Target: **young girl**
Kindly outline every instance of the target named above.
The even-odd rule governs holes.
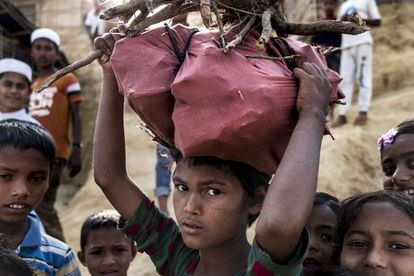
[[[338,199],[326,193],[317,193],[311,213],[306,223],[306,228],[309,232],[310,235],[309,250],[308,254],[304,262],[304,275],[319,275],[321,270],[322,269],[329,269],[332,265],[332,257],[334,229],[337,222],[337,218],[340,208],[340,204]]]
[[[398,125],[379,138],[378,143],[381,153],[381,163],[384,176],[383,184],[385,190],[392,190],[403,191],[412,196],[414,196],[414,120],[409,120]]]
[[[384,191],[378,191],[380,192],[368,193],[356,196],[346,200],[343,205],[339,215],[336,234],[336,246],[334,252],[334,259],[342,265],[353,271],[358,275],[414,275],[414,205],[412,199],[404,193]]]
[[[173,202],[177,223],[160,212],[129,177],[126,171],[125,156],[124,124],[123,119],[124,99],[118,92],[118,88],[111,64],[102,65],[104,79],[94,143],[94,172],[96,181],[112,204],[126,221],[120,225],[122,231],[131,239],[135,240],[140,251],[145,251],[151,258],[159,273],[165,275],[234,275],[247,273],[249,275],[300,275],[309,237],[304,227],[312,206],[316,190],[321,142],[325,127],[325,118],[329,103],[328,99],[331,87],[327,78],[319,67],[306,62],[303,69],[295,69],[294,76],[301,82],[297,103],[299,118],[288,147],[265,197],[269,177],[246,164],[222,160],[214,157],[185,158],[179,155],[176,157],[177,165],[173,178],[174,186]],[[111,55],[113,46],[119,36],[107,34],[95,41],[94,46],[104,51],[107,55]],[[246,229],[259,215],[255,239],[252,245],[247,242]]]

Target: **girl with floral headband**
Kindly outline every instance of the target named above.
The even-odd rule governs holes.
[[[414,120],[409,120],[398,125],[379,138],[378,143],[381,153],[381,163],[384,176],[383,184],[385,190],[392,190],[403,191],[413,197],[414,197]]]

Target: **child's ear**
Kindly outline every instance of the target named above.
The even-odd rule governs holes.
[[[78,251],[77,255],[79,260],[82,264],[83,266],[87,267],[85,258],[84,253],[83,251]]]
[[[248,213],[252,215],[256,215],[259,214],[262,208],[262,207],[266,193],[266,189],[262,186],[258,188],[257,193],[256,199],[251,201],[249,206]]]

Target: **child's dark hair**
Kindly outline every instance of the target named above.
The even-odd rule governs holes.
[[[114,210],[104,210],[99,212],[98,212],[91,215],[85,220],[82,226],[81,231],[80,240],[81,250],[84,251],[84,249],[87,244],[88,240],[88,236],[90,232],[98,229],[107,228],[112,228],[117,229],[117,224],[121,216]]]
[[[339,200],[335,197],[329,194],[321,192],[316,193],[316,194],[314,202],[314,206],[319,206],[324,205],[328,206],[330,210],[331,210],[336,214],[334,215],[338,215],[341,208],[341,206]]]
[[[214,157],[191,157],[189,158],[185,158],[186,162],[191,166],[205,165],[209,165],[214,167],[220,170],[226,170],[238,178],[247,194],[250,202],[254,204],[262,202],[264,199],[264,194],[260,192],[262,187],[266,193],[268,188],[271,176],[265,174],[261,172],[249,165],[240,162],[224,160]],[[249,214],[248,217],[248,226],[251,226],[260,214],[253,215]],[[180,153],[176,153],[172,156],[177,163],[184,158]]]
[[[358,275],[347,268],[337,266],[339,267],[333,267],[328,269],[324,269],[318,270],[315,274],[315,275],[322,276],[354,276]]]
[[[21,259],[14,253],[11,250],[7,249],[7,239],[4,235],[0,234],[0,269],[1,275],[14,276],[34,276],[33,272],[26,262]]]
[[[333,252],[333,259],[337,265],[339,263],[344,241],[346,234],[359,215],[364,205],[369,203],[378,202],[388,202],[406,214],[414,221],[414,203],[411,197],[404,193],[391,191],[377,191],[379,192],[366,193],[346,199],[343,203],[338,217],[335,236],[335,244]]]
[[[408,120],[401,123],[396,126],[391,130],[378,139],[378,143],[380,148],[381,154],[383,150],[385,145],[385,144],[394,143],[394,142],[398,137],[399,136],[405,134],[414,134],[414,120]],[[390,135],[392,135],[391,139],[393,141],[389,141],[390,137]]]
[[[32,148],[37,150],[41,152],[46,159],[50,162],[51,168],[55,157],[55,146],[54,141],[51,135],[42,127],[32,123],[18,120],[5,120],[0,122],[0,149],[6,146],[12,146],[18,149],[22,150],[26,150]]]

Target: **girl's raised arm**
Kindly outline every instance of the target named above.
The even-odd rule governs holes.
[[[330,84],[325,73],[314,64],[305,63],[302,69],[295,69],[294,74],[300,83],[299,95],[297,102],[297,108],[299,112],[299,119],[291,138],[288,146],[266,196],[256,227],[256,240],[265,251],[269,253],[275,263],[286,264],[292,258],[301,236],[307,218],[312,208],[314,198],[316,191],[321,143],[325,127],[325,117],[327,113],[331,88]]]
[[[129,219],[133,217],[137,209],[145,196],[135,184],[128,176],[126,169],[125,138],[124,135],[124,98],[118,91],[118,85],[110,63],[102,64],[103,78],[103,84],[100,97],[99,109],[97,118],[93,149],[93,163],[95,180],[111,203],[124,219]],[[115,35],[105,34],[104,36],[95,40],[94,47],[104,50],[107,56],[111,55],[115,43],[120,37]]]

